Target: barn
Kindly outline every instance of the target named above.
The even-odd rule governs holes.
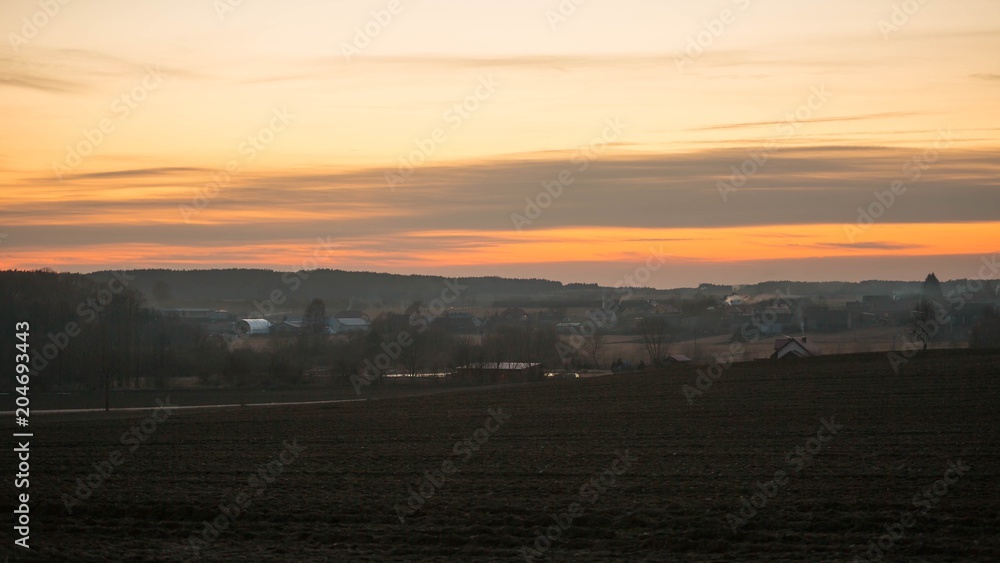
[[[242,336],[265,336],[270,333],[271,323],[265,319],[241,319],[235,323],[235,328],[237,333]]]

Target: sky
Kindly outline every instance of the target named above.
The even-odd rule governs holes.
[[[321,268],[455,276],[492,275],[615,285],[640,273],[646,285],[660,288],[782,280],[921,279],[933,270],[941,279],[973,278],[1000,249],[1000,4],[994,0],[795,0],[710,0],[699,2],[636,0],[384,0],[374,1],[238,0],[6,0],[0,8],[0,117],[7,126],[0,138],[0,268],[43,268],[80,273],[106,269],[254,267],[288,270]]]

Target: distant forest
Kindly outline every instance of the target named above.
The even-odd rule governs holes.
[[[416,331],[405,321],[450,290],[447,306],[491,308],[518,306],[554,311],[570,307],[599,308],[604,297],[622,298],[621,292],[591,284],[565,284],[553,281],[505,279],[496,277],[455,279],[327,270],[294,273],[235,269],[190,271],[144,270],[74,274],[46,271],[0,271],[0,363],[15,365],[16,323],[30,323],[30,364],[37,377],[31,381],[33,390],[165,387],[177,376],[198,377],[205,385],[240,386],[297,385],[306,374],[322,370],[333,381],[346,382],[394,342],[405,329],[412,332],[412,344],[384,370],[411,374],[446,369],[472,362],[528,361],[561,368],[566,360],[556,349],[561,340],[554,325],[498,324],[474,336],[450,333],[441,323],[425,323],[431,329]],[[372,320],[370,331],[333,338],[317,333],[269,339],[263,347],[232,347],[221,332],[162,311],[172,307],[225,307],[235,314],[251,313],[255,303],[269,300],[290,315],[302,315],[310,303],[323,301],[324,316],[348,308],[368,310]],[[737,291],[744,296],[760,296],[782,292],[828,298],[857,299],[861,295],[920,294],[923,282],[870,281],[858,283],[769,282],[739,287],[705,284],[699,287],[668,290],[632,288],[629,300],[660,300],[706,307]],[[987,343],[998,342],[999,321],[992,319]],[[996,282],[985,282],[988,295],[996,292]],[[958,283],[954,281],[940,284],[945,292]],[[9,377],[0,389],[11,389],[14,379]]]
[[[393,368],[411,374],[479,361],[503,362],[526,358],[553,366],[559,362],[555,329],[526,331],[523,327],[495,330],[478,341],[448,333],[444,323],[409,323],[406,315],[374,314],[370,330],[333,339],[319,332],[267,339],[262,347],[230,347],[225,336],[207,331],[202,324],[180,319],[155,307],[144,291],[163,292],[168,279],[197,300],[212,300],[195,290],[199,283],[215,298],[232,293],[246,299],[263,298],[285,282],[281,273],[242,270],[218,272],[154,272],[121,272],[90,275],[57,273],[49,271],[0,271],[0,351],[0,362],[14,366],[19,332],[27,331],[33,391],[170,387],[173,377],[196,377],[206,386],[277,387],[302,384],[305,373],[323,369],[332,381],[347,384],[408,332],[408,343],[393,360]],[[428,295],[442,294],[444,279],[396,276],[382,286],[399,298],[426,290]],[[495,280],[481,280],[480,287],[493,289],[526,284],[530,287],[562,287],[551,282]],[[363,280],[376,280],[380,275],[361,274],[345,276],[353,291],[366,291]],[[310,281],[317,289],[340,273],[332,273],[332,278],[310,272]],[[406,314],[423,315],[424,299],[413,302]],[[14,378],[8,378],[0,388],[8,390],[14,386]],[[28,329],[17,329],[18,323],[28,323]],[[303,286],[297,293],[312,296]],[[391,366],[380,367],[377,378]],[[175,296],[157,295],[175,301]],[[420,288],[406,286],[408,280]]]
[[[215,306],[226,302],[235,303],[267,299],[277,289],[293,309],[302,309],[313,298],[323,299],[330,308],[402,308],[414,301],[428,301],[441,293],[446,277],[324,270],[302,272],[278,272],[260,269],[186,270],[148,269],[125,272],[135,278],[131,286],[142,292],[151,303],[161,306]],[[454,307],[507,307],[592,306],[599,303],[603,293],[611,289],[594,284],[571,284],[539,279],[512,279],[495,277],[453,278],[458,285],[466,286]],[[660,290],[649,288],[632,288],[635,296],[653,298],[692,298],[705,295],[724,296],[737,291],[751,296],[773,294],[780,290],[791,294],[854,299],[864,295],[916,294],[921,291],[921,281],[896,281],[872,280],[860,282],[808,282],[774,281],[738,286],[705,283],[697,287]],[[88,278],[101,282],[111,279],[115,272],[103,271],[89,274]]]

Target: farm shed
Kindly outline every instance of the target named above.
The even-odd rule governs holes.
[[[287,319],[279,323],[273,324],[270,331],[274,334],[292,335],[302,333],[306,331],[305,321],[298,319]]]
[[[368,314],[363,311],[359,310],[354,310],[350,309],[335,313],[332,317],[340,319],[348,318],[361,319],[369,323],[372,321]]]
[[[242,319],[237,321],[235,326],[237,333],[243,336],[258,336],[267,335],[270,333],[271,323],[265,319]]]
[[[370,323],[363,318],[349,317],[334,317],[328,320],[327,332],[330,334],[336,334],[358,332],[366,332],[370,327]]]

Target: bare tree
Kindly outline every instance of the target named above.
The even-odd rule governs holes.
[[[428,346],[428,339],[424,333],[428,329],[438,325],[427,314],[425,304],[418,300],[410,303],[404,311],[404,315],[408,321],[407,326],[398,326],[394,328],[392,340],[398,340],[400,336],[405,333],[404,341],[410,342],[408,346],[402,348],[400,359],[405,370],[411,377],[416,375],[425,362],[425,357]]]
[[[602,331],[598,330],[584,340],[582,349],[593,362],[596,369],[600,369],[605,354],[607,350],[607,344],[605,335]]]
[[[660,318],[651,318],[647,317],[640,320],[638,327],[644,348],[649,359],[652,365],[658,368],[662,366],[665,353],[668,351],[671,343],[671,337],[668,332],[668,327],[666,321]]]

